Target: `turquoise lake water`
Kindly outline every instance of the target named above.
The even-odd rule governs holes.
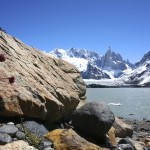
[[[150,88],[87,88],[87,92],[86,94],[88,101],[104,102],[109,105],[111,109],[117,117],[118,116],[127,118],[138,119],[140,120],[144,118],[149,119],[150,119]]]

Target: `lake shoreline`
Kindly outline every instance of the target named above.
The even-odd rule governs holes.
[[[88,84],[87,83],[86,88],[150,88],[150,86],[136,85],[124,85],[110,86],[106,85],[94,84]]]

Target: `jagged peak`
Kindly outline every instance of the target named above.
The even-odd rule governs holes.
[[[110,46],[109,45],[107,52],[111,52],[112,51]]]
[[[49,53],[54,54],[58,57],[61,58],[65,56],[66,58],[66,56],[71,57],[81,58],[88,59],[94,59],[92,58],[98,59],[100,58],[99,54],[94,51],[87,50],[82,48],[76,48],[72,47],[72,48],[65,50],[60,48],[56,48],[51,52]]]
[[[109,47],[107,51],[106,52],[103,56],[103,58],[107,59],[105,58],[110,59],[114,61],[123,61],[123,59],[121,55],[120,54],[113,51],[109,45]]]

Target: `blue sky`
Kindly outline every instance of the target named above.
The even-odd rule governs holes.
[[[0,26],[4,28],[8,33],[18,38],[24,42],[29,45],[45,51],[50,51],[57,47],[65,49],[68,49],[72,47],[77,48],[84,48],[89,50],[93,50],[97,52],[101,55],[105,53],[109,46],[111,46],[111,49],[121,54],[124,59],[128,59],[132,62],[138,61],[146,53],[150,50],[150,0],[1,0],[0,17]]]

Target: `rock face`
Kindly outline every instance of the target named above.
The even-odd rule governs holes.
[[[119,54],[114,53],[116,52],[111,51],[110,46],[109,48],[104,56],[102,56],[102,65],[101,63],[102,67],[109,67],[113,69],[122,70],[123,70],[127,69],[126,64],[127,62],[123,60],[122,56]]]
[[[88,103],[76,110],[73,114],[72,119],[72,123],[75,128],[76,129],[86,134],[86,135],[90,135],[96,138],[98,138],[102,136],[107,133],[107,132],[111,127],[113,125],[114,121],[115,120],[114,115],[107,105],[106,105],[102,103],[94,103],[90,102],[92,103]]]
[[[71,129],[67,130],[68,129],[57,129],[55,130],[54,130],[50,132],[44,137],[48,139],[48,140],[52,140],[54,142],[54,146],[55,150],[107,150],[109,149],[103,148],[102,148],[96,145],[89,142],[81,137],[75,132]]]
[[[91,64],[93,63],[88,63],[87,68],[88,69],[84,72],[82,72],[82,77],[85,79],[97,79],[97,80],[105,78],[110,79],[109,75],[102,71],[103,70],[97,67],[98,66]]]
[[[38,50],[28,46],[23,43],[19,40],[5,33],[0,31],[0,53],[5,55],[6,61],[0,63],[0,94],[1,98],[0,109],[0,116],[23,116],[40,119],[47,120],[51,122],[55,122],[61,119],[67,119],[71,113],[75,110],[79,103],[85,101],[85,96],[86,88],[78,70],[72,65],[64,61],[57,59],[51,57]],[[2,78],[13,76],[15,77],[15,83],[11,84],[5,79]]]

